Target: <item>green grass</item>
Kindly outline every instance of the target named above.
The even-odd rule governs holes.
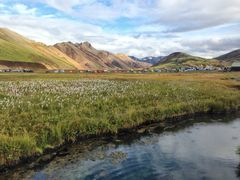
[[[11,60],[18,61],[23,62],[21,61],[28,62],[33,62],[33,59],[31,57],[36,53],[30,50],[23,47],[17,45],[13,43],[10,43],[4,40],[1,40],[0,38],[0,59],[5,60]]]
[[[5,74],[0,74],[0,165],[5,165],[10,164],[22,158],[42,153],[46,148],[53,147],[57,147],[67,141],[74,142],[79,136],[98,135],[105,133],[117,133],[120,128],[130,128],[149,121],[163,121],[167,118],[171,118],[179,116],[193,114],[199,112],[203,113],[212,112],[216,113],[224,111],[237,110],[240,108],[240,93],[238,88],[240,84],[236,79],[240,77],[240,73],[231,73],[229,74],[163,74],[129,75],[125,74],[93,75],[65,74],[61,75],[45,74],[21,74],[17,75]]]

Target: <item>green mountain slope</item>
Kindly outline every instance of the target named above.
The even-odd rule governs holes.
[[[43,65],[48,69],[62,68],[67,69],[72,69],[77,68],[78,64],[74,61],[62,53],[57,49],[53,47],[49,47],[41,43],[38,43],[25,38],[22,36],[16,33],[4,28],[0,28],[0,64],[1,66],[1,61],[6,61],[19,62],[18,64],[21,66],[19,63],[22,62],[27,62],[38,63]]]
[[[153,66],[154,67],[156,68],[161,67],[177,68],[180,67],[190,67],[205,66],[209,65],[216,66],[221,66],[225,65],[223,64],[217,60],[213,59],[207,59],[195,56],[190,55],[185,53],[180,52],[176,52],[169,55],[164,58],[158,63]]]

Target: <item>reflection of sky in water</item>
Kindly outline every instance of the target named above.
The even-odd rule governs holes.
[[[232,179],[236,178],[234,171],[237,165],[239,158],[236,153],[236,149],[240,144],[240,121],[236,121],[230,124],[208,124],[207,126],[203,125],[195,125],[192,129],[187,129],[174,135],[166,133],[160,136],[158,143],[158,148],[156,148],[153,160],[151,164],[157,168],[157,167],[161,166],[161,161],[162,157],[158,157],[158,154],[164,154],[167,162],[173,162],[178,164],[179,168],[175,173],[173,170],[172,175],[177,179],[197,179],[201,178],[222,179]]]
[[[54,179],[121,179],[184,179],[237,179],[235,171],[239,162],[239,158],[235,151],[240,144],[240,119],[228,123],[199,123],[187,128],[172,133],[168,132],[161,134],[154,134],[150,136],[145,136],[140,139],[135,141],[129,145],[107,146],[103,146],[103,148],[98,148],[90,152],[78,153],[78,148],[73,149],[73,153],[69,157],[57,158],[42,170],[34,174],[35,179],[43,179],[47,178]],[[127,153],[127,157],[116,163],[112,162],[109,154],[117,151]]]

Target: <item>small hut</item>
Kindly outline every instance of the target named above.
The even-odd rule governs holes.
[[[240,71],[240,62],[238,61],[239,62],[234,62],[231,66],[231,71]]]

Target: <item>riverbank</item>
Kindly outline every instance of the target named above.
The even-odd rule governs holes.
[[[145,178],[147,174],[152,177],[155,173],[165,174],[165,177],[183,173],[185,178],[196,177],[223,177],[226,179],[235,179],[237,174],[239,174],[238,166],[239,162],[239,157],[236,153],[240,136],[239,132],[240,124],[239,113],[230,113],[232,114],[205,115],[177,120],[159,123],[154,123],[119,133],[115,135],[110,135],[87,138],[72,144],[67,144],[63,146],[61,151],[44,155],[33,161],[20,165],[4,173],[0,173],[0,179],[76,179],[94,179],[94,177],[101,177],[101,179],[115,179],[119,178],[118,173],[111,172],[121,172],[122,176],[126,177],[134,174],[138,176],[142,174]],[[147,173],[146,168],[152,172],[161,168],[163,170],[153,173]],[[208,167],[212,167],[212,163],[215,163],[214,170]],[[183,151],[185,156],[185,162],[183,160]],[[191,165],[186,166],[191,160]],[[216,149],[221,149],[221,151],[216,151]],[[147,164],[142,167],[142,163]],[[132,171],[128,167],[135,169]],[[203,156],[206,160],[203,162]],[[225,172],[228,168],[228,173]],[[179,162],[177,158],[181,159]]]
[[[183,116],[192,115],[198,113],[212,113],[236,111],[240,108],[240,94],[239,90],[240,84],[240,73],[212,74],[189,74],[133,75],[117,74],[106,76],[101,75],[93,77],[93,75],[84,75],[84,77],[77,75],[66,75],[64,80],[60,80],[63,75],[51,75],[46,78],[46,75],[23,75],[19,80],[19,76],[9,75],[0,76],[0,165],[3,167],[11,166],[31,157],[38,156],[49,150],[53,150],[65,143],[69,143],[77,141],[81,137],[96,136],[104,134],[117,134],[120,129],[129,129],[143,124],[155,122],[163,122],[167,119],[171,119]],[[28,76],[33,76],[36,78],[28,78]]]

